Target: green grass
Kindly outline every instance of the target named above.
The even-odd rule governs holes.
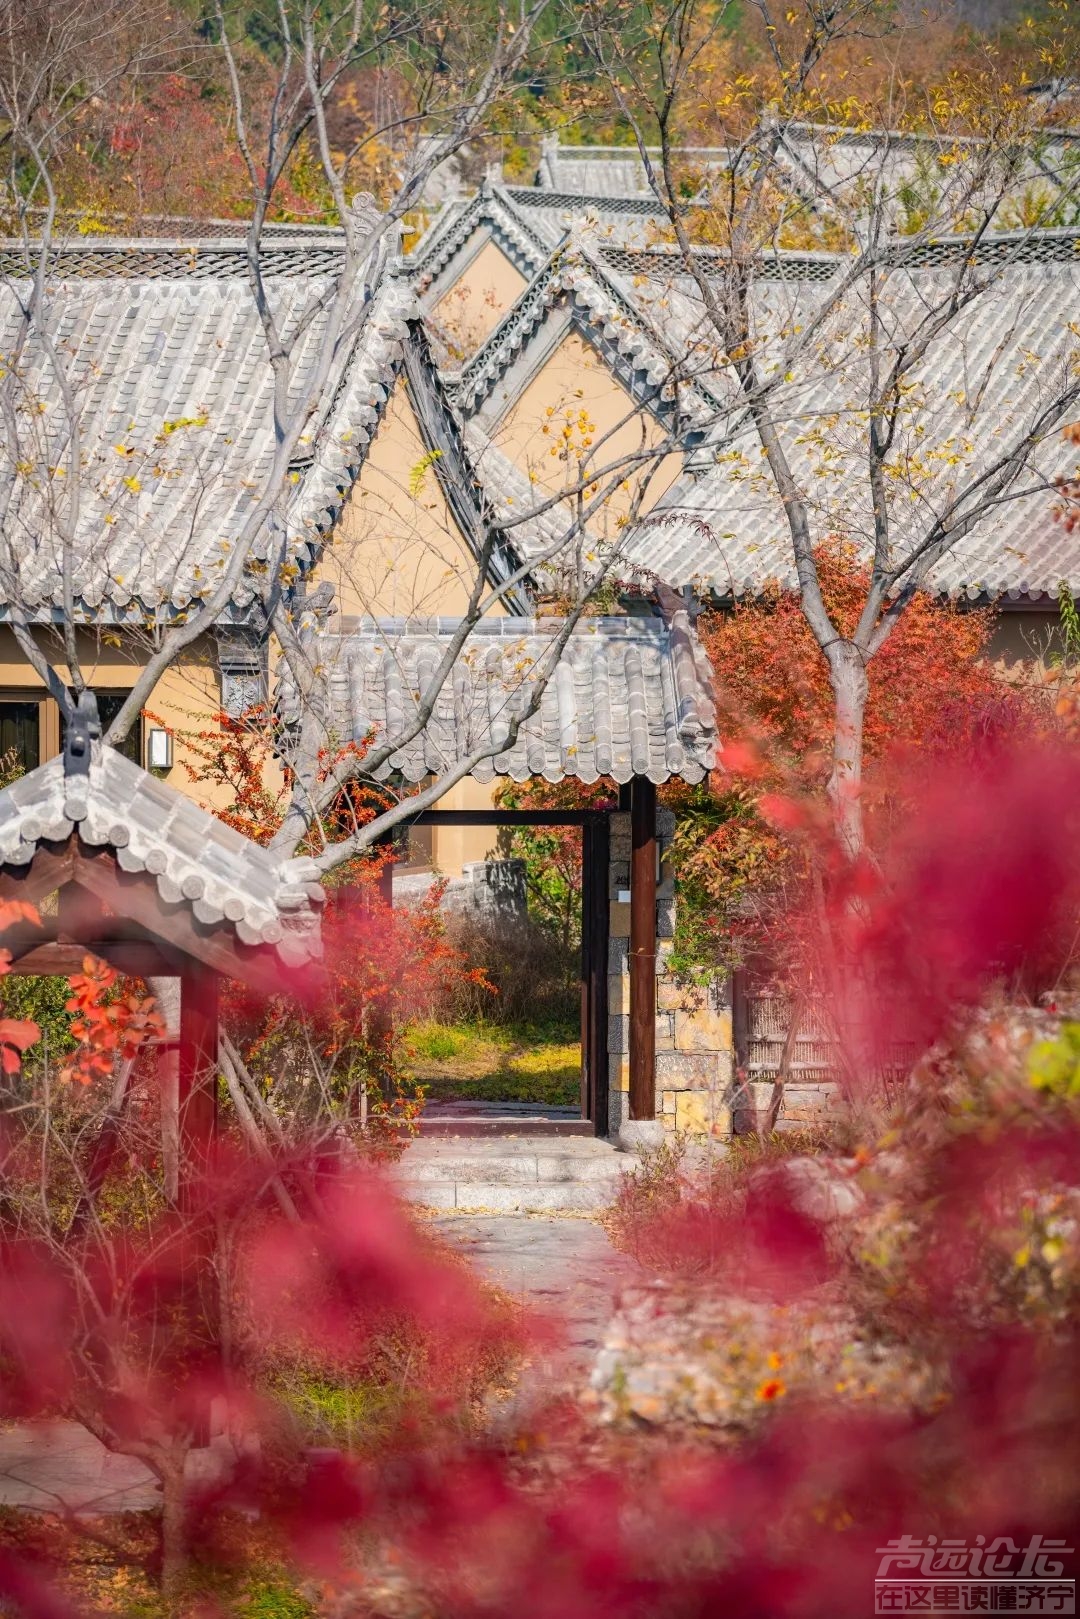
[[[407,1057],[419,1081],[424,1085],[429,1098],[441,1100],[516,1101],[565,1106],[576,1106],[580,1095],[580,1048],[577,1031],[572,1025],[560,1023],[510,1025],[420,1022],[410,1026],[405,1037]]]

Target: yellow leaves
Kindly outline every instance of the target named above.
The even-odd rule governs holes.
[[[134,475],[128,475],[122,480],[124,485],[133,493],[138,493],[142,487],[140,479]]]
[[[408,486],[410,496],[415,499],[419,496],[423,487],[427,472],[442,456],[442,450],[435,449],[425,453],[410,471]]]
[[[120,443],[113,445],[114,450],[117,454],[125,457],[129,457],[135,453],[134,447]]]
[[[155,442],[163,442],[176,432],[184,429],[205,427],[209,421],[209,415],[204,413],[193,417],[183,417],[173,420],[166,420],[156,438]]]

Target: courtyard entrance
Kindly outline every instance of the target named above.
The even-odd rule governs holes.
[[[464,1018],[421,1023],[408,1033],[415,1072],[428,1093],[420,1128],[425,1135],[591,1135],[607,1133],[608,814],[603,810],[492,809],[426,810],[411,825],[489,828],[497,835],[499,852],[521,863],[525,876],[522,908],[482,919],[461,921],[462,942],[495,989],[478,988],[475,1005]]]

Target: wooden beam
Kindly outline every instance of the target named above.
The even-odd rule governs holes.
[[[390,1062],[393,1039],[393,1021],[386,1004],[368,1004],[366,1019],[368,1041],[378,1064],[375,1079],[385,1099],[389,1099]],[[393,909],[393,861],[389,858],[380,871],[371,900],[388,910]],[[395,834],[391,832],[379,839],[376,846],[380,853],[391,855]]]
[[[189,1196],[192,1183],[206,1167],[217,1132],[218,1045],[219,1031],[219,976],[197,964],[189,964],[181,975],[179,1062],[180,1173],[179,1196],[181,1208]]]
[[[631,794],[631,838],[629,978],[629,1111],[631,1119],[655,1119],[656,937],[657,849],[656,838],[656,788],[647,777],[634,776]]]
[[[603,820],[610,812],[606,810],[566,809],[481,809],[424,810],[417,813],[407,824],[415,826],[426,825],[486,828],[508,826],[583,826]]]
[[[0,871],[0,900],[19,900],[36,905],[44,898],[72,881],[75,858],[74,836],[60,844],[40,844],[31,862],[24,866],[9,866]]]
[[[118,939],[97,939],[81,944],[54,940],[36,944],[31,942],[12,962],[9,972],[11,976],[68,976],[83,972],[85,959],[88,954],[101,958],[123,975],[134,977],[171,976],[177,972],[176,959],[165,955],[154,945],[137,941]]]

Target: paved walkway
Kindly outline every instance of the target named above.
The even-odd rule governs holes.
[[[138,1460],[109,1452],[90,1432],[74,1421],[58,1420],[0,1427],[0,1505],[49,1512],[63,1511],[94,1516],[151,1509],[160,1505],[160,1486]]]
[[[561,1322],[563,1346],[554,1360],[543,1363],[546,1371],[579,1378],[597,1348],[612,1311],[613,1299],[622,1287],[642,1274],[633,1261],[613,1248],[603,1228],[591,1219],[567,1216],[475,1215],[439,1217],[435,1223],[442,1234],[465,1252],[480,1272],[525,1305]]]

